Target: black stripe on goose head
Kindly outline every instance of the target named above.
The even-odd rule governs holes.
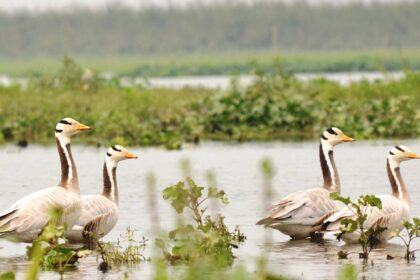
[[[111,154],[108,152],[105,154],[109,157],[111,157]]]
[[[117,148],[116,147],[115,145],[111,147],[114,151],[121,152],[121,150]]]
[[[328,138],[323,134],[322,133],[321,138],[324,140],[328,140]]]
[[[64,119],[63,119],[59,121],[59,123],[67,125],[70,125],[73,124],[68,121]]]
[[[334,135],[338,135],[336,131],[331,127],[332,128],[328,128],[326,131],[331,134]]]
[[[399,146],[395,146],[396,149],[402,152],[404,152],[406,151]]]
[[[394,155],[394,154],[391,150],[389,153],[390,155]]]
[[[60,133],[64,130],[60,129],[55,129],[56,134],[57,133]]]

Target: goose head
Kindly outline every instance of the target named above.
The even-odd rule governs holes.
[[[393,147],[390,152],[389,151],[388,157],[390,161],[395,163],[398,164],[401,162],[413,159],[420,159],[420,155],[418,155],[410,150],[409,148],[403,145],[398,145],[394,147]]]
[[[69,138],[74,135],[79,133],[80,132],[90,130],[91,128],[71,118],[66,117],[68,118],[64,118],[58,122],[55,129],[55,133],[58,138]]]
[[[331,149],[335,146],[342,143],[355,141],[354,139],[348,136],[342,131],[336,127],[332,127],[327,129],[322,133],[321,138],[321,143],[331,148]]]
[[[139,157],[138,156],[128,151],[127,149],[120,145],[115,145],[111,147],[110,147],[107,152],[106,155],[106,160],[109,161],[115,165],[119,162],[123,160],[130,159],[136,159]]]

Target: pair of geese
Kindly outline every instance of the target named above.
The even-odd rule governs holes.
[[[70,143],[71,137],[82,131],[91,130],[89,127],[71,118],[64,118],[57,123],[55,130],[55,136],[61,164],[61,179],[58,185],[35,192],[24,197],[0,214],[0,237],[22,242],[33,242],[38,236],[50,219],[51,210],[59,208],[63,211],[58,223],[62,225],[66,224],[68,229],[66,236],[71,243],[89,243],[94,238],[98,238],[110,232],[118,220],[118,206],[119,202],[116,175],[117,164],[123,159],[133,159],[138,157],[120,145],[113,146],[107,151],[103,170],[103,193],[99,195],[91,195],[81,196],[80,191],[76,166],[71,152]]]
[[[350,208],[330,199],[330,193],[335,192],[340,193],[341,184],[333,155],[333,150],[335,146],[341,143],[355,141],[339,129],[332,127],[323,132],[320,142],[319,153],[322,172],[324,181],[323,188],[315,188],[293,193],[274,204],[270,208],[268,216],[260,220],[257,224],[278,230],[294,239],[304,239],[310,237],[315,237],[317,233],[331,232],[338,233],[343,219],[355,219],[355,212]],[[379,225],[386,228],[377,238],[381,242],[385,242],[393,237],[393,233],[403,228],[402,221],[409,219],[410,203],[408,191],[400,173],[400,162],[412,159],[420,159],[420,156],[414,153],[407,147],[400,145],[392,148],[387,157],[386,168],[392,191],[392,195],[376,195],[382,201],[382,209],[375,207],[365,207],[367,219],[363,227],[367,229]],[[360,236],[360,232],[342,234],[341,239],[348,243],[357,243]]]

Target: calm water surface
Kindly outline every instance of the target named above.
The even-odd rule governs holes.
[[[117,172],[120,191],[120,221],[105,240],[114,241],[129,225],[137,231],[138,237],[144,235],[151,240],[149,211],[147,206],[148,196],[145,181],[146,175],[152,171],[156,173],[159,191],[181,179],[180,159],[187,158],[192,162],[193,176],[198,183],[206,184],[206,172],[212,169],[217,175],[218,185],[226,191],[232,203],[221,208],[230,227],[238,224],[245,233],[248,239],[236,253],[239,262],[245,262],[251,271],[257,256],[265,249],[269,251],[269,266],[271,271],[301,279],[333,279],[344,263],[355,263],[364,272],[360,274],[369,279],[417,279],[420,272],[419,260],[408,266],[402,259],[385,260],[385,255],[403,256],[403,248],[397,239],[372,253],[373,264],[363,267],[355,254],[348,260],[337,260],[335,253],[339,250],[358,251],[358,247],[351,247],[335,241],[332,237],[323,244],[316,244],[305,241],[289,241],[288,237],[271,230],[272,242],[264,244],[264,229],[254,224],[262,215],[264,207],[262,199],[261,180],[258,164],[263,157],[271,157],[277,170],[273,183],[275,193],[273,200],[278,199],[292,192],[318,186],[322,181],[318,158],[318,142],[292,143],[276,142],[262,144],[256,143],[236,145],[209,143],[179,151],[169,151],[153,148],[135,148],[129,149],[139,155],[139,159],[121,162]],[[57,152],[55,147],[32,146],[26,149],[8,146],[0,148],[0,175],[2,179],[0,202],[1,209],[5,209],[25,194],[53,185],[58,181],[60,172]],[[409,140],[398,142],[359,142],[340,145],[335,149],[335,157],[341,177],[343,194],[353,197],[366,193],[391,193],[385,170],[386,155],[392,145],[402,143],[420,153],[420,140]],[[82,194],[100,193],[102,164],[105,148],[74,146],[73,152],[78,168]],[[134,268],[123,268],[104,274],[98,271],[95,257],[90,257],[82,260],[76,271],[66,273],[64,279],[120,279],[126,270],[135,279],[144,278],[151,275],[151,265],[147,263]],[[27,263],[25,257],[25,245],[0,240],[0,271],[18,270],[18,279],[22,279]],[[402,171],[411,195],[413,216],[420,216],[420,161],[413,160],[402,164]],[[161,226],[169,230],[173,223],[174,213],[165,201],[157,193]],[[44,272],[41,279],[59,279],[59,275],[52,272]],[[420,249],[420,242],[415,244]]]

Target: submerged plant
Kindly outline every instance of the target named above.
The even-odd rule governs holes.
[[[408,262],[412,261],[410,260],[415,260],[415,252],[419,250],[411,250],[410,247],[413,240],[419,237],[420,237],[420,219],[415,217],[414,217],[411,222],[407,220],[408,221],[403,221],[403,223],[404,229],[407,234],[407,238],[401,235],[401,231],[395,232],[394,235],[395,237],[399,237],[403,242],[406,248],[406,253],[405,251],[404,259]]]
[[[245,235],[237,227],[231,232],[224,222],[224,217],[220,214],[212,216],[206,214],[207,208],[203,203],[210,199],[215,199],[227,205],[228,199],[224,191],[213,187],[205,188],[196,184],[190,177],[187,177],[185,182],[181,181],[174,185],[167,187],[163,192],[163,198],[169,201],[174,209],[179,214],[183,213],[184,211],[188,213],[192,221],[188,223],[179,222],[177,227],[168,233],[168,241],[158,238],[156,241],[156,245],[161,248],[166,259],[173,263],[192,263],[205,260],[219,266],[225,266],[231,264],[234,258],[232,250],[246,239]]]
[[[351,211],[354,214],[355,218],[346,218],[341,221],[340,233],[338,234],[337,239],[340,240],[342,235],[357,232],[361,235],[358,240],[362,248],[362,253],[359,253],[359,258],[368,259],[370,252],[378,242],[376,237],[383,231],[387,229],[378,225],[369,228],[365,228],[365,223],[368,216],[366,212],[369,207],[376,207],[382,210],[382,203],[380,199],[374,195],[366,195],[360,196],[356,202],[351,201],[350,197],[343,197],[335,192],[330,195],[332,199],[344,203]],[[348,253],[341,251],[337,254],[341,258],[345,258]]]
[[[147,240],[144,236],[140,241],[136,240],[134,235],[135,231],[128,226],[125,233],[120,235],[120,237],[115,244],[109,242],[97,241],[97,249],[98,253],[97,258],[97,262],[101,258],[102,262],[100,263],[99,268],[102,271],[106,271],[110,269],[114,265],[118,266],[123,265],[133,265],[148,260],[144,255],[144,251],[147,245]]]

